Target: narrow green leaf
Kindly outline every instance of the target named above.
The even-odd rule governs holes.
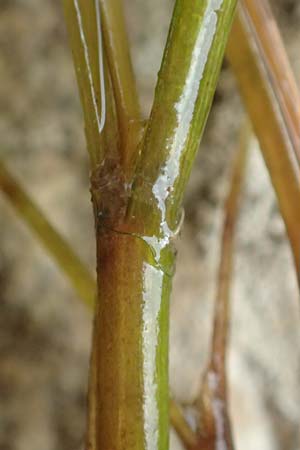
[[[59,233],[55,229],[32,199],[28,195],[5,164],[0,159],[0,189],[28,227],[37,237],[62,272],[69,280],[71,284],[82,300],[91,308],[94,304],[96,292],[96,285],[94,277],[75,253],[71,247]]]

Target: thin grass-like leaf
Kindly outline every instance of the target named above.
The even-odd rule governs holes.
[[[297,155],[296,141],[290,137],[295,135],[295,127],[296,113],[290,111],[297,110],[297,105],[293,108],[291,98],[294,94],[295,84],[280,78],[276,83],[278,67],[275,71],[274,63],[268,56],[270,50],[265,43],[267,34],[269,39],[274,26],[269,29],[261,39],[262,28],[253,23],[254,12],[250,15],[246,9],[246,2],[241,2],[238,8],[236,19],[233,25],[228,47],[227,54],[237,79],[241,95],[253,125],[256,134],[277,196],[278,202],[290,242],[298,276],[300,268],[300,235],[299,231],[300,225],[300,170]],[[260,8],[266,3],[261,0]],[[252,1],[252,10],[256,3]],[[291,92],[288,88],[292,83]],[[296,102],[299,95],[295,95]],[[280,52],[283,48],[279,47]]]
[[[277,24],[272,12],[269,2],[266,0],[241,0],[241,7],[249,19],[252,34],[254,35],[263,57],[263,63],[268,74],[269,79],[273,86],[273,90],[281,109],[282,113],[291,141],[299,162],[300,162],[300,93],[289,61],[286,52]]]
[[[92,308],[94,304],[96,289],[96,285],[95,280],[90,272],[71,247],[66,241],[50,223],[41,210],[25,191],[5,164],[0,159],[0,189],[12,206],[28,226],[30,230],[34,233],[62,272],[69,280],[73,287],[85,304]]]

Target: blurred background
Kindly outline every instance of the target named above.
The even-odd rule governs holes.
[[[91,314],[81,302],[52,262],[0,193],[0,450],[35,450],[82,449],[84,440],[87,378],[91,328]],[[57,227],[74,245],[84,261],[95,270],[94,233],[89,191],[87,154],[84,141],[82,116],[60,0],[0,0],[0,152],[19,179]],[[252,141],[236,241],[235,271],[232,298],[232,321],[229,366],[231,412],[237,450],[300,450],[300,329],[299,296],[290,252],[272,188],[255,140]],[[192,401],[199,386],[201,373],[207,361],[219,250],[223,203],[227,190],[232,158],[244,113],[231,72],[225,61],[206,132],[190,181],[185,201],[186,218],[178,248],[179,252],[171,308],[170,384],[175,397],[184,403]],[[154,86],[173,4],[172,0],[124,0],[126,15],[143,111],[146,117],[151,106]],[[297,78],[300,78],[300,3],[296,0],[271,0]],[[180,450],[180,445],[172,433],[171,450]]]

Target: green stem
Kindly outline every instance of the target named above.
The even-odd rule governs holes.
[[[90,307],[94,306],[95,294],[95,281],[92,275],[70,246],[48,221],[39,208],[31,199],[17,181],[14,176],[6,166],[3,161],[0,161],[0,189],[23,220],[36,235],[41,243],[46,249],[57,265],[66,276],[82,300]]]
[[[88,440],[94,446],[93,450],[112,449],[120,450],[167,449],[169,417],[168,408],[168,335],[169,325],[168,308],[174,262],[173,242],[176,236],[177,221],[183,192],[207,117],[212,100],[236,1],[232,0],[214,1],[191,1],[177,0],[150,119],[142,147],[142,155],[137,168],[129,203],[125,197],[122,205],[113,208],[122,191],[121,174],[115,174],[109,186],[110,194],[103,200],[103,195],[94,195],[95,210],[107,212],[98,217],[97,224],[98,260],[98,304],[96,312],[94,333],[92,371],[93,375],[90,387],[90,419],[95,421],[96,425],[89,424],[90,435]]]
[[[70,43],[73,55],[74,64],[84,115],[87,146],[90,157],[91,166],[94,168],[101,164],[109,151],[109,159],[119,160],[120,158],[118,121],[115,101],[111,77],[107,62],[107,52],[103,48],[104,55],[103,60],[104,66],[105,86],[106,92],[101,92],[98,39],[98,35],[95,5],[95,0],[63,0],[64,7]],[[104,129],[101,131],[101,96],[105,96],[106,112]]]
[[[119,128],[121,136],[123,151],[126,149],[128,137],[132,123],[140,121],[140,113],[138,97],[132,67],[128,42],[123,12],[122,3],[120,0],[112,0],[108,1],[100,0],[103,14],[103,29],[105,41],[105,45],[113,86],[119,122]],[[135,146],[131,146],[131,150],[134,150]]]
[[[166,222],[170,231],[176,229],[180,207],[185,188],[206,122],[211,105],[236,4],[236,0],[181,0],[176,3],[156,90],[152,110],[145,137],[140,160],[133,189],[131,209],[133,215],[146,215],[150,233],[160,234],[161,223]]]

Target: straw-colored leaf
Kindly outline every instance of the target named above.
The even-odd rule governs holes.
[[[273,19],[269,18],[272,26],[264,28],[258,17],[262,9],[266,8],[266,1],[262,0],[258,2],[249,0],[240,2],[232,30],[227,51],[227,55],[237,79],[240,92],[259,142],[277,197],[278,202],[290,242],[298,275],[300,268],[300,170],[297,156],[299,152],[299,142],[297,135],[299,129],[297,100],[299,96],[295,84],[291,78],[290,70],[280,71],[274,57],[270,57],[272,36],[275,44],[278,40],[278,33],[275,27]],[[278,45],[279,59],[285,68],[288,63],[283,53],[283,47]],[[292,99],[296,102],[294,106]]]

